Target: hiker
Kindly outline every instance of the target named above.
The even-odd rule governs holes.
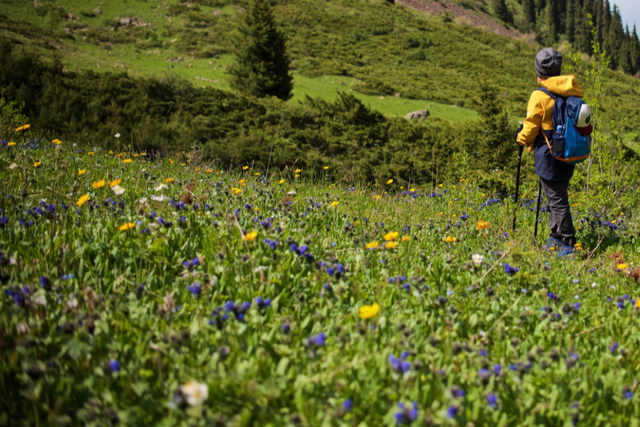
[[[551,233],[544,247],[547,251],[552,248],[558,251],[559,256],[571,254],[575,251],[576,237],[569,204],[568,191],[569,182],[574,173],[575,165],[558,160],[551,154],[547,140],[551,140],[553,131],[552,113],[555,102],[552,96],[540,90],[535,90],[529,100],[526,119],[521,124],[515,135],[517,143],[528,148],[528,152],[534,151],[535,167],[535,172],[540,178],[542,187],[546,196],[549,213],[549,224]],[[551,47],[540,50],[537,54],[535,60],[535,70],[538,82],[542,88],[547,90],[553,94],[563,97],[575,96],[582,99],[583,93],[573,75],[561,76],[562,55]]]

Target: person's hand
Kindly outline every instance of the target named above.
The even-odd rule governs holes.
[[[519,134],[523,129],[523,124],[524,123],[520,122],[520,126],[514,133],[514,139],[517,143],[517,139]]]

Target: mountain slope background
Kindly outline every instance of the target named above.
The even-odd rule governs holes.
[[[403,0],[406,5],[380,0],[272,1],[278,20],[287,36],[294,77],[294,99],[287,105],[307,105],[307,96],[322,102],[339,100],[341,92],[355,96],[365,105],[390,117],[402,116],[413,110],[430,109],[432,123],[465,123],[481,127],[482,110],[478,100],[480,75],[486,75],[496,89],[500,103],[510,116],[512,126],[523,117],[530,92],[537,87],[532,60],[541,45],[535,41],[536,34],[523,32],[516,27],[524,6],[518,2],[507,3],[515,24],[504,23],[496,16],[494,5],[479,1],[458,1],[455,6],[470,13],[471,18],[439,11],[434,16],[415,6],[422,0]],[[37,52],[39,58],[49,63],[58,61],[66,74],[120,75],[168,82],[231,93],[227,68],[233,61],[233,39],[238,36],[236,29],[245,1],[229,2],[222,0],[197,0],[188,3],[170,0],[62,1],[25,2],[16,0],[1,0],[0,37],[15,51]],[[606,71],[602,103],[604,127],[609,130],[611,121],[629,146],[635,148],[640,120],[640,107],[637,102],[640,86],[639,80],[620,71]],[[443,0],[438,3],[449,10],[453,2]],[[474,26],[488,19],[495,24]],[[216,138],[216,134],[209,133],[201,140]],[[68,130],[78,131],[83,128],[76,126]],[[560,33],[558,43],[566,39]],[[117,129],[114,125],[102,133]]]

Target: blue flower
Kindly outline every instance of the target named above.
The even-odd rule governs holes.
[[[497,407],[497,397],[495,394],[491,393],[489,394],[488,394],[486,398],[488,403],[491,408],[496,409]]]
[[[459,407],[455,405],[451,405],[447,410],[447,419],[452,419],[456,417],[458,413]]]
[[[121,368],[120,365],[119,361],[115,360],[111,360],[109,364],[109,367],[112,373],[113,372],[120,371]]]
[[[506,263],[502,266],[504,266],[504,272],[507,274],[512,275],[518,272],[520,270],[516,267],[510,265]]]
[[[395,372],[400,372],[404,373],[408,371],[411,367],[411,363],[405,360],[409,353],[404,352],[401,356],[401,358],[397,358],[392,354],[389,355],[388,360],[392,367]]]
[[[351,412],[353,408],[353,403],[351,399],[346,399],[343,403],[343,407],[344,411],[349,412]]]
[[[187,286],[187,290],[188,290],[195,296],[199,296],[201,293],[201,285],[197,283],[195,283],[191,286]]]
[[[45,276],[40,276],[39,280],[40,284],[41,287],[47,290],[51,288],[51,281]]]
[[[501,368],[502,369],[500,364],[495,364],[494,367],[494,374],[495,376],[499,376],[501,372]]]
[[[400,410],[394,414],[396,421],[396,425],[410,424],[417,419],[418,415],[418,407],[417,402],[413,401],[411,409],[409,409],[401,402],[397,405]]]
[[[309,343],[319,347],[321,347],[325,346],[326,342],[326,334],[323,332],[315,336],[310,336],[309,339]]]
[[[625,396],[626,399],[631,399],[633,396],[633,392],[629,390],[630,391],[626,391]]]

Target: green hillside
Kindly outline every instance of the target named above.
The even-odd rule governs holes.
[[[289,39],[289,47],[295,79],[295,100],[306,96],[334,99],[338,90],[351,91],[371,106],[388,115],[403,115],[413,110],[430,107],[433,116],[453,121],[472,119],[476,115],[468,107],[479,73],[486,73],[498,85],[506,107],[512,115],[521,116],[529,93],[536,85],[532,64],[533,55],[540,46],[496,35],[490,32],[462,25],[381,1],[331,1],[320,3],[309,1],[274,2],[276,13]],[[35,7],[30,2],[2,0],[2,37],[39,48],[47,56],[57,53],[69,70],[125,71],[135,76],[151,76],[176,75],[196,85],[229,89],[225,68],[232,60],[237,15],[244,2],[200,0],[188,4],[170,0],[130,1],[46,1]],[[635,79],[616,73],[610,73],[605,108],[610,117],[624,123],[630,131],[638,118],[638,107],[634,100],[640,90],[640,83]]]

